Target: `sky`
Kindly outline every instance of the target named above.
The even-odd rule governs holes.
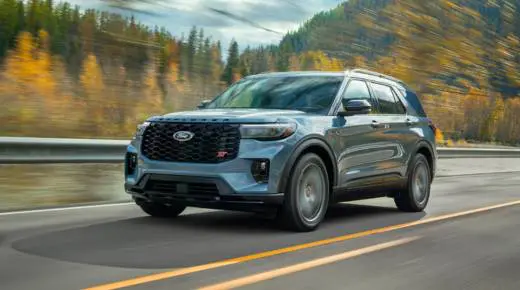
[[[226,49],[233,37],[239,43],[240,51],[248,45],[253,47],[262,44],[277,44],[286,32],[294,30],[317,12],[334,8],[345,0],[158,0],[156,4],[142,4],[130,6],[128,10],[121,10],[110,6],[106,0],[67,0],[70,4],[79,5],[82,9],[91,8],[119,13],[129,16],[133,14],[140,22],[149,25],[163,26],[174,35],[180,37],[183,32],[186,36],[193,25],[204,28],[205,34],[215,40],[220,40]],[[223,15],[222,13],[230,13],[243,19],[240,21]]]

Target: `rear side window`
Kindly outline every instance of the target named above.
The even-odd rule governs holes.
[[[392,88],[386,85],[371,83],[373,89],[376,97],[379,103],[380,107],[381,114],[405,114],[405,110],[403,105],[393,91]]]
[[[394,89],[391,89],[395,102],[397,106],[398,112],[398,114],[406,114],[406,109],[404,105],[399,98],[399,97]]]
[[[406,99],[408,104],[410,105],[409,109],[409,113],[412,113],[421,117],[427,117],[427,114],[426,114],[422,105],[416,93],[408,89],[405,89],[403,93]],[[411,111],[410,108],[414,108]]]

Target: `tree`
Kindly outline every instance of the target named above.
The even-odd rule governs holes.
[[[308,70],[331,71],[343,71],[343,64],[338,60],[334,58],[329,58],[324,52],[320,51],[310,51],[302,54],[300,62],[302,70]]]
[[[39,45],[40,49],[37,50],[36,57],[36,65],[39,71],[38,73],[38,77],[34,79],[35,84],[39,92],[46,98],[48,102],[52,102],[56,97],[56,82],[52,74],[53,66],[51,58],[50,45],[49,34],[44,30],[39,30]]]
[[[98,63],[97,58],[94,54],[89,54],[84,61],[82,68],[82,72],[80,77],[80,81],[84,90],[85,94],[84,102],[89,109],[89,112],[85,112],[85,125],[94,127],[94,132],[101,135],[104,128],[103,123],[105,116],[105,111],[111,101],[104,95],[105,89],[105,84],[103,78],[103,73]]]
[[[158,67],[156,61],[152,60],[148,65],[145,71],[143,93],[143,98],[139,101],[138,120],[142,120],[146,119],[149,115],[157,115],[162,113],[164,109],[164,104],[162,94],[159,85],[157,81],[158,75]]]
[[[187,45],[185,53],[186,53],[187,65],[187,71],[188,79],[190,80],[194,80],[195,72],[195,58],[197,50],[197,30],[195,26],[193,26],[189,34],[188,42]]]
[[[14,47],[16,43],[17,30],[19,29],[21,19],[19,18],[18,11],[18,5],[16,0],[2,0],[0,3],[0,58],[4,57],[8,50]]]
[[[231,85],[238,78],[239,70],[239,52],[238,43],[234,40],[232,40],[228,51],[228,55],[226,65],[223,72],[222,76],[222,80],[228,85]]]

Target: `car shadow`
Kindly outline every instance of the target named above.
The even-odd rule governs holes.
[[[180,228],[196,230],[213,231],[223,233],[287,233],[287,230],[280,226],[273,215],[266,215],[250,213],[227,211],[212,211],[210,212],[182,215],[173,219],[164,219],[151,217],[147,216],[133,219],[130,221],[136,225],[149,226],[158,226],[170,228]],[[385,217],[391,216],[398,217],[396,216],[406,217],[405,220],[414,220],[419,219],[424,216],[424,213],[412,214],[406,214],[401,212],[395,208],[382,206],[364,205],[343,203],[334,205],[329,207],[327,214],[320,228],[329,228],[339,224],[352,223],[374,216]]]
[[[301,233],[290,232],[280,228],[271,218],[245,213],[218,211],[182,215],[175,219],[161,219],[145,216],[44,233],[16,241],[10,245],[16,250],[29,254],[60,260],[79,263],[129,268],[139,268],[154,269],[184,267],[241,256],[334,237],[417,220],[423,218],[425,213],[402,213],[391,207],[347,204],[332,205],[323,224],[315,232]]]

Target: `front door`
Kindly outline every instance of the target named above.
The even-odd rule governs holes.
[[[374,111],[368,114],[360,114],[346,117],[338,116],[335,123],[334,129],[330,131],[330,138],[334,139],[333,145],[338,157],[338,190],[367,187],[370,183],[370,177],[374,176],[377,172],[379,162],[382,148],[380,146],[382,127],[378,124],[374,124],[374,116],[378,113],[377,108],[377,103],[371,94],[368,85],[364,80],[356,79],[351,79],[348,84],[342,96],[345,99],[367,100],[373,105]],[[340,104],[340,111],[344,110]]]

